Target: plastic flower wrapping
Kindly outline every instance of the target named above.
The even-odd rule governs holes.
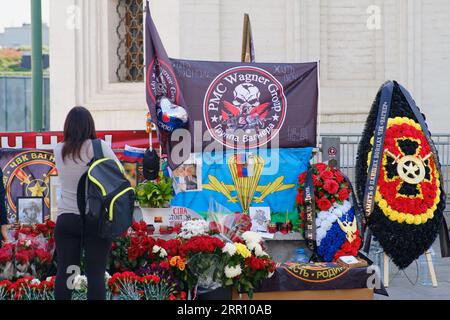
[[[352,191],[343,174],[338,170],[330,167],[325,164],[319,163],[312,167],[312,173],[314,189],[316,218],[315,217],[316,229],[316,233],[317,255],[322,262],[335,262],[342,256],[357,256],[359,250],[361,245],[361,238],[357,219],[350,195]],[[297,203],[301,218],[302,224],[302,228],[304,228],[305,214],[304,191],[307,172],[303,172],[299,177],[299,186],[297,198]]]
[[[215,201],[211,201],[208,214],[209,228],[212,233],[217,234],[225,241],[233,242],[240,241],[242,234],[250,230],[252,225],[250,217],[246,214],[240,213],[234,213],[232,212],[222,205]]]

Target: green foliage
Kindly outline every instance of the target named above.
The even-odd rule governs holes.
[[[136,197],[141,207],[164,208],[173,198],[173,191],[172,187],[173,183],[173,179],[169,177],[165,177],[162,172],[160,172],[158,182],[149,181],[138,185],[136,188]]]

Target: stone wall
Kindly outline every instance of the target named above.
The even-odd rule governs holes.
[[[360,133],[368,111],[379,87],[385,80],[396,79],[410,90],[429,118],[429,126],[433,132],[447,133],[450,127],[442,119],[450,118],[450,97],[448,93],[450,86],[450,18],[450,2],[445,0],[276,0],[165,0],[151,2],[152,14],[169,55],[176,58],[231,61],[240,59],[243,13],[249,12],[253,29],[257,61],[280,62],[321,61],[321,102],[320,131],[324,133]],[[146,109],[143,84],[116,84],[112,74],[115,65],[114,10],[115,0],[59,0],[51,5],[51,26],[50,37],[52,61],[51,79],[52,129],[60,129],[68,108],[74,104],[85,104],[91,108],[101,129],[143,129]],[[71,5],[79,5],[81,12],[80,29],[67,29],[67,8]]]

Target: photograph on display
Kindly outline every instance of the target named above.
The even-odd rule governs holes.
[[[251,230],[257,232],[268,232],[268,226],[270,222],[271,218],[271,212],[270,207],[250,207],[249,209],[250,219],[251,217],[252,226]]]
[[[137,167],[137,163],[123,162],[122,164],[124,168],[125,172],[125,176],[129,181],[132,187],[136,187],[137,183],[138,171]]]
[[[44,197],[19,197],[17,200],[17,223],[20,224],[29,225],[40,224],[44,223]]]
[[[192,156],[189,160],[175,169],[172,173],[173,174],[174,186],[176,193],[183,192],[196,192],[202,190],[201,171],[201,161],[198,161],[196,157]]]
[[[137,163],[136,166],[136,174],[137,184],[140,184],[144,182],[145,180],[145,178],[143,172],[143,164],[141,163]]]

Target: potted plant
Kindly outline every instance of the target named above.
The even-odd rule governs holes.
[[[170,202],[173,198],[173,188],[172,190],[173,179],[169,177],[165,177],[161,171],[157,180],[155,181],[148,181],[137,185],[135,189],[136,193],[136,199],[139,203],[143,216],[145,215],[150,217],[153,216],[165,216],[169,215],[170,209]]]

